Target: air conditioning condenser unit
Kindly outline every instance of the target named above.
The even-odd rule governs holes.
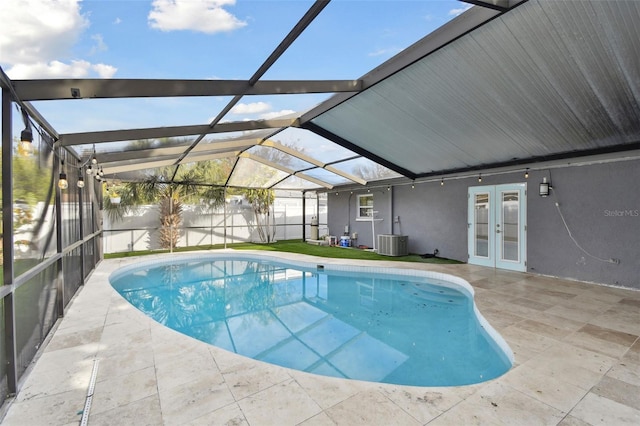
[[[385,234],[379,234],[378,237],[378,254],[389,256],[404,256],[408,255],[408,236],[403,235]]]

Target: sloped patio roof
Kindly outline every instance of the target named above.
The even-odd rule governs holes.
[[[371,180],[404,176],[413,179],[606,153],[618,153],[640,150],[640,31],[635,24],[640,18],[640,1],[468,1],[476,5],[362,77],[351,80],[310,80],[284,81],[262,80],[265,73],[329,3],[317,0],[249,80],[11,80],[2,72],[3,87],[8,86],[32,119],[51,134],[58,144],[88,159],[95,147],[107,179],[140,179],[156,167],[185,165],[204,160],[233,162],[232,174],[215,185],[311,190],[327,190],[343,185],[367,185]],[[40,115],[34,103],[49,100],[194,97],[228,98],[227,103],[209,123],[179,126],[112,130],[60,134]],[[312,93],[332,95],[312,109],[276,119],[226,123],[225,116],[243,97],[253,95],[302,95]],[[363,176],[362,167],[384,166],[378,175]],[[150,141],[135,147],[130,143],[141,140]],[[332,149],[316,149],[331,143]]]

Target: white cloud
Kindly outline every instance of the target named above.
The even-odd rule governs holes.
[[[101,34],[96,34],[91,36],[91,38],[95,43],[95,44],[91,49],[90,55],[91,54],[95,54],[95,53],[108,50],[108,48]]]
[[[250,114],[256,114],[265,113],[269,111],[271,107],[268,103],[262,102],[258,102],[254,103],[250,103],[248,104],[240,103],[231,109],[230,113],[235,115]]]
[[[117,17],[113,22],[114,25],[118,25],[118,24],[122,23],[122,22],[121,18]]]
[[[460,8],[451,9],[448,13],[448,15],[453,16],[457,16],[461,14],[466,11],[472,7],[472,5],[467,5],[466,7]]]
[[[15,79],[60,78],[85,78],[92,75],[97,75],[103,78],[111,78],[118,69],[108,64],[94,64],[82,59],[70,58],[70,53],[82,34],[89,26],[89,18],[81,13],[80,0],[0,0],[0,16],[4,17],[0,30],[0,60],[10,78]],[[101,35],[91,36],[95,43],[91,53],[102,51],[107,48]]]
[[[272,119],[285,116],[296,113],[296,111],[292,110],[285,109],[285,110],[269,112],[260,115],[260,119],[269,120],[267,119]]]
[[[48,62],[65,55],[76,42],[81,33],[89,24],[87,18],[81,14],[78,0],[60,0],[56,1],[46,0],[0,0],[0,14],[3,18],[0,33],[0,51],[2,55],[1,60],[5,63],[15,64],[19,63]]]
[[[64,77],[71,78],[85,78],[91,69],[92,65],[88,62],[83,60],[72,61],[68,64],[55,60],[47,63],[41,62],[26,64],[17,64],[7,70],[8,76],[12,79],[25,79],[48,78],[60,78]]]
[[[375,51],[368,54],[368,56],[372,57],[381,56],[392,56],[400,52],[401,50],[402,49],[394,48],[388,48],[384,49],[379,49]]]
[[[78,78],[88,78],[94,73],[101,78],[112,78],[117,71],[116,67],[100,63],[94,64],[84,60],[72,60],[69,64],[56,60],[48,62],[40,62],[25,64],[16,64],[6,70],[8,76],[13,80],[28,79]]]
[[[100,63],[101,64],[93,64],[91,68],[98,74],[100,78],[106,78],[104,79],[112,78],[115,74],[117,72],[117,68],[113,67],[113,66]]]
[[[162,31],[187,30],[202,32],[209,34],[232,31],[244,27],[247,23],[238,19],[222,7],[235,5],[235,0],[154,0],[152,4],[153,9],[148,16],[149,25]]]

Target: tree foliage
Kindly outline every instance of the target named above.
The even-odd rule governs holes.
[[[368,165],[359,165],[355,166],[353,170],[353,174],[362,178],[368,181],[395,177],[397,174],[393,171],[379,164],[373,162]]]
[[[13,160],[13,196],[15,201],[19,201],[32,206],[41,201],[44,201],[47,197],[48,190],[52,177],[52,169],[49,161],[39,159],[39,152],[36,151],[33,156],[26,157],[18,155],[14,155]],[[0,185],[2,180],[0,176]]]
[[[256,228],[261,242],[271,243],[275,237],[275,224],[273,218],[271,216],[271,206],[273,205],[275,198],[275,194],[273,190],[269,189],[243,189],[243,194],[252,207],[256,223]]]

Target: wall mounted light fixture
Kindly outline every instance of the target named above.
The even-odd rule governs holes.
[[[542,197],[546,197],[549,195],[550,191],[552,188],[550,182],[548,182],[546,177],[543,177],[543,179],[539,186],[539,195]]]

